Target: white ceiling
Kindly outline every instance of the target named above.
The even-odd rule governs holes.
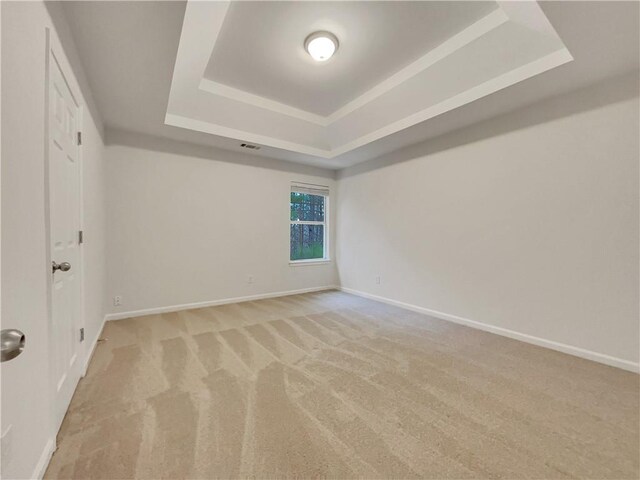
[[[380,2],[258,2],[249,1],[231,3],[205,72],[205,78],[321,115],[327,116],[448,39],[453,33],[457,33],[498,7],[495,2]],[[327,62],[317,63],[305,52],[303,43],[306,36],[315,31],[330,31],[336,35],[340,44],[338,53]]]
[[[408,75],[392,88],[403,85],[407,93],[423,91],[413,98],[416,108],[401,102],[384,103],[388,89],[371,101],[367,99],[342,118],[331,118],[313,107],[295,103],[283,95],[281,89],[257,87],[237,82],[216,93],[221,77],[205,78],[205,68],[214,67],[218,40],[226,42],[224,28],[226,13],[206,19],[199,44],[188,53],[198,57],[197,75],[180,65],[181,57],[177,47],[182,37],[198,29],[183,29],[185,2],[63,2],[94,95],[105,124],[111,129],[127,130],[204,145],[210,145],[240,151],[239,140],[258,138],[264,147],[256,154],[333,168],[339,168],[370,159],[387,152],[569,90],[638,69],[638,2],[543,2],[537,21],[547,19],[554,28],[540,34],[540,23],[527,25],[529,15],[508,22],[499,20],[494,10],[492,19],[476,37],[466,35],[467,43],[437,60],[438,72],[430,66],[420,71],[423,77]],[[538,74],[509,85],[505,75],[546,55],[567,49],[575,59],[569,62],[563,57],[540,68]],[[473,83],[455,85],[448,80],[461,67],[473,69]],[[470,97],[469,90],[478,93],[483,80],[502,78],[502,87]],[[400,63],[385,63],[386,71],[378,73],[383,77],[392,69],[415,58],[415,50]],[[187,118],[183,128],[164,124],[171,116]],[[361,84],[343,97],[347,103],[369,86]],[[448,101],[450,106],[421,117],[425,110]],[[473,14],[466,19],[451,23],[449,34],[455,35],[453,26],[473,20]],[[440,42],[445,29],[423,41]],[[493,47],[483,51],[478,46],[482,41]],[[182,93],[175,88],[181,81],[187,88]],[[207,3],[203,6],[221,7],[224,2]],[[439,86],[440,98],[433,98],[435,86]],[[264,8],[274,4],[264,1],[259,7]],[[374,107],[380,101],[379,110],[365,111]],[[431,44],[424,55],[434,51]],[[455,64],[456,56],[465,63]]]

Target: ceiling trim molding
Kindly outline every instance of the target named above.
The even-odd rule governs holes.
[[[164,124],[314,157],[327,161],[452,110],[573,60],[572,56],[536,2],[497,2],[498,8],[451,37],[412,63],[326,117],[204,78],[204,73],[228,10],[229,2],[201,2],[190,0],[187,6]],[[477,81],[458,82],[444,97],[433,93],[433,102],[421,101],[421,92],[428,93],[432,91],[425,83],[415,80],[439,75],[441,65],[446,75],[457,75],[467,59],[473,67],[472,75],[478,75]],[[476,58],[491,57],[493,52],[504,47],[510,54],[504,69],[500,63],[486,63],[494,69],[492,77],[480,70],[485,63],[473,63]],[[433,84],[447,92],[447,76]],[[527,56],[527,44],[540,47]]]
[[[510,19],[502,9],[498,8],[433,49],[417,60],[394,74],[371,89],[348,103],[327,117],[330,124],[339,120],[361,107],[367,104],[425,70],[479,38],[485,35],[508,21]]]
[[[470,43],[509,21],[509,17],[502,9],[498,8],[447,40],[407,66],[398,71],[369,90],[350,101],[328,116],[318,115],[269,98],[231,87],[204,77],[200,82],[199,88],[210,93],[221,96],[257,107],[293,117],[324,127],[329,126],[417,75]]]
[[[197,120],[178,115],[167,113],[165,123],[173,126],[190,129],[256,143],[276,148],[282,148],[327,159],[331,159],[362,146],[426,120],[430,119],[536,75],[571,61],[573,57],[568,49],[564,48],[538,59],[458,94],[441,102],[343,145],[329,150],[319,149],[242,130],[229,128],[209,122]]]
[[[322,158],[329,159],[333,157],[331,150],[324,150],[297,143],[287,141],[228,127],[175,114],[167,113],[165,117],[165,124],[173,126],[231,138],[252,143],[257,143],[262,145],[294,151],[305,154],[313,155]]]
[[[329,117],[319,115],[261,96],[252,94],[246,91],[228,86],[203,77],[198,88],[207,92],[261,108],[293,117],[322,126],[327,126],[332,122],[329,122]]]
[[[564,48],[506,73],[467,90],[405,118],[361,137],[353,141],[331,150],[331,158],[335,157],[419,123],[430,119],[507,87],[573,60],[573,57],[568,50]]]

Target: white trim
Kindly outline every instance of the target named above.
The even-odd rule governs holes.
[[[462,48],[505,23],[510,19],[502,9],[498,8],[447,40],[410,64],[396,72],[372,88],[349,101],[329,115],[321,115],[239,89],[225,85],[204,77],[199,84],[199,89],[217,95],[274,112],[279,113],[325,127],[332,124],[384,94]]]
[[[165,124],[176,127],[203,132],[234,139],[258,144],[270,147],[283,149],[327,159],[332,158],[331,154],[331,150],[322,149],[306,145],[296,143],[268,136],[257,134],[220,125],[211,122],[194,119],[171,113],[167,113],[165,117]]]
[[[200,2],[190,0],[187,6],[172,79],[170,95],[165,118],[165,124],[238,140],[251,142],[323,159],[333,159],[375,141],[518,82],[540,73],[572,60],[571,56],[536,1],[521,2],[497,1],[497,8],[440,44],[409,65],[397,71],[369,90],[347,102],[328,116],[324,116],[208,79],[203,77],[209,63],[211,52],[215,45],[227,15],[229,2]],[[347,133],[348,138],[333,138],[336,130],[345,130],[340,125],[352,126],[369,115],[364,109],[371,107],[374,114],[380,107],[375,100],[400,88],[408,82],[466,47],[509,24],[528,31],[533,30],[557,44],[556,58],[551,51],[541,62],[514,68],[515,76],[505,72],[482,84],[471,88],[455,96],[424,108],[405,118],[396,120],[389,118],[373,130]],[[216,116],[215,111],[227,111],[229,107],[226,102],[220,103],[222,98],[254,107],[278,116],[285,116],[302,121],[305,138],[284,139],[272,133],[266,134],[245,130],[242,126],[226,127],[224,117]],[[198,116],[207,115],[207,119],[195,119],[187,112],[199,104],[212,107],[201,111]],[[509,40],[514,33],[502,32]],[[311,159],[297,159],[303,163],[310,163]],[[208,112],[214,112],[210,118]]]
[[[328,117],[321,116],[308,111],[296,108],[284,103],[276,101],[219,83],[203,77],[199,85],[199,89],[217,95],[244,103],[262,108],[296,118],[321,126],[328,126],[331,122]]]
[[[498,7],[460,32],[451,37],[409,65],[396,72],[366,92],[324,117],[311,112],[204,78],[207,65],[228,11],[229,2],[201,2],[190,0],[187,4],[165,118],[165,124],[306,155],[320,159],[331,160],[363,146],[454,109],[543,72],[559,66],[573,59],[542,10],[535,1],[520,2],[498,1]],[[516,25],[528,31],[533,30],[557,44],[557,49],[543,57],[503,73],[433,105],[426,106],[406,117],[396,120],[389,118],[381,125],[349,134],[347,138],[333,138],[336,129],[342,131],[341,122],[348,126],[360,121],[355,115],[371,116],[364,109],[371,105],[372,111],[377,113],[376,99],[395,90],[456,52],[508,24]],[[252,106],[279,116],[284,115],[304,122],[305,137],[300,139],[284,139],[277,136],[244,130],[241,126],[227,127],[224,119],[215,115],[209,119],[196,119],[186,114],[198,104],[212,106],[206,112],[226,111],[228,105],[222,108],[219,103],[222,98]],[[293,161],[309,164],[314,159],[302,158]],[[311,139],[304,138],[311,133]],[[199,116],[207,114],[200,111]]]
[[[290,209],[287,209],[287,216],[290,222],[289,229],[291,225],[310,225],[323,226],[323,258],[292,260],[289,255],[289,265],[294,266],[315,265],[328,263],[331,261],[330,254],[330,214],[330,192],[329,187],[322,187],[326,189],[326,195],[315,195],[324,197],[324,221],[312,221],[290,220]],[[296,182],[293,182],[291,193],[303,193],[305,192],[295,190]],[[291,248],[291,239],[289,234],[289,245]]]
[[[105,320],[108,321],[119,320],[128,318],[186,310],[235,303],[294,295],[329,290],[336,290],[340,287],[333,285],[326,285],[328,286],[315,287],[286,291],[268,293],[237,297],[208,301],[182,304],[131,311],[127,312],[106,314]]]
[[[170,113],[165,115],[165,124],[169,125],[227,137],[314,156],[325,159],[333,159],[368,144],[467,104],[503,89],[574,60],[572,54],[564,47],[544,56],[500,75],[401,119],[386,125],[335,148],[323,149],[279,139],[272,137],[226,127],[206,121],[198,120]]]
[[[384,297],[340,286],[341,291],[366,298],[378,301],[416,312],[432,316],[437,318],[510,338],[589,360],[636,373],[640,373],[640,364],[619,358],[570,345],[546,339],[500,327],[419,306],[394,300]]]
[[[288,264],[293,267],[312,265],[322,265],[331,263],[331,259],[325,258],[321,258],[317,259],[296,260],[288,262],[290,263]]]
[[[51,245],[50,201],[49,163],[50,157],[50,103],[51,61],[52,57],[51,52],[53,39],[48,26],[45,30],[45,82],[44,141],[44,209],[45,231],[45,254],[46,266],[51,265],[52,258]],[[54,364],[52,318],[53,305],[52,294],[52,279],[48,268],[46,274],[46,319],[48,352],[46,357],[49,361],[47,366],[48,386],[47,392],[48,400],[48,417],[49,422],[48,429],[55,439],[56,433],[55,429],[55,387],[53,366]]]
[[[565,47],[543,57],[516,68],[448,98],[440,102],[367,134],[336,148],[330,150],[327,158],[331,159],[422,122],[433,118],[520,82],[557,67],[573,60],[573,56]]]
[[[312,225],[319,225],[324,226],[326,222],[322,221],[312,221],[294,220],[290,220],[290,223],[293,224]]]
[[[47,442],[39,459],[30,478],[39,480],[42,479],[47,469],[52,456],[55,450],[54,438],[50,438]]]
[[[331,125],[356,110],[370,103],[377,98],[388,92],[469,44],[492,31],[510,19],[502,9],[498,8],[433,49],[412,63],[398,71],[366,92],[344,105],[327,117],[327,125]]]

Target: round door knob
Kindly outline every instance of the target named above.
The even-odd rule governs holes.
[[[21,331],[13,329],[0,330],[0,341],[1,347],[0,352],[0,362],[4,362],[12,359],[21,354],[25,346],[26,337]]]
[[[54,261],[52,261],[52,272],[54,273],[58,270],[65,272],[70,270],[72,265],[68,262],[63,262],[59,264]]]

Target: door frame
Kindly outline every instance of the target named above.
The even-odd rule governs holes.
[[[51,32],[51,28],[45,27],[45,80],[44,84],[45,96],[44,123],[44,191],[45,243],[47,306],[47,329],[49,368],[49,385],[48,390],[50,399],[49,404],[50,429],[53,445],[53,452],[57,448],[56,439],[59,427],[56,423],[56,387],[53,368],[55,356],[53,329],[53,307],[52,302],[53,278],[51,271],[52,254],[51,249],[50,174],[50,101],[51,68],[57,64],[68,87],[77,109],[77,131],[82,131],[84,112],[80,87],[77,82],[70,64],[58,39]],[[78,273],[80,286],[79,290],[80,298],[80,328],[86,328],[85,313],[85,260],[84,248],[79,247],[79,268]],[[79,214],[79,225],[80,231],[84,229],[83,149],[81,143],[78,147]],[[78,352],[80,365],[80,379],[86,374],[86,342],[79,342]]]

